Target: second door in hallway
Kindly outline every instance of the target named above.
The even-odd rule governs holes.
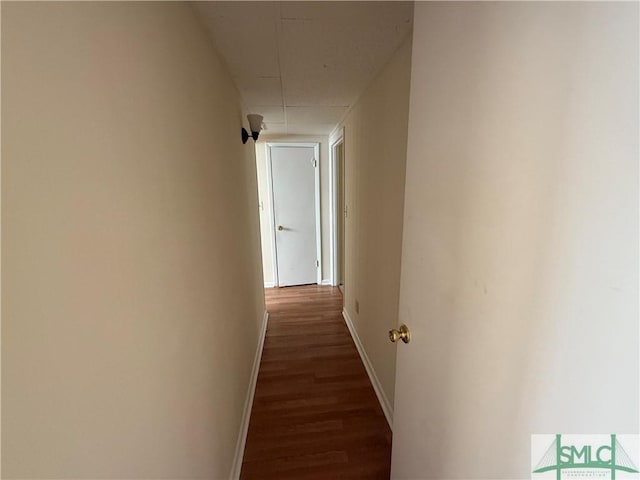
[[[318,194],[319,185],[318,168],[318,146],[311,144],[297,145],[293,144],[285,145],[273,144],[269,146],[274,223],[275,277],[277,286],[287,286],[320,283],[319,203]]]

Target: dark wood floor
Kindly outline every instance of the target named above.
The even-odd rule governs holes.
[[[241,479],[388,479],[390,470],[391,433],[380,406],[342,316],[342,296],[337,288],[313,286],[266,289],[267,307],[270,315],[251,416]]]

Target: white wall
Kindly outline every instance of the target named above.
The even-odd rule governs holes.
[[[638,3],[466,2],[418,3],[415,11],[400,309],[400,317],[412,330],[412,343],[398,350],[392,478],[530,478],[530,434],[534,433],[637,433],[639,417],[638,298]]]
[[[258,181],[258,187],[263,267],[264,281],[266,286],[273,286],[274,279],[273,272],[273,226],[270,219],[270,205],[267,171],[267,143],[271,142],[300,143],[320,143],[320,187],[321,221],[322,265],[322,277],[325,282],[329,281],[331,277],[330,238],[329,156],[327,136],[303,135],[274,135],[262,134],[255,146]]]
[[[260,264],[255,165],[252,146],[240,144],[242,113],[236,89],[189,5],[183,3],[69,2],[14,3],[2,2],[2,478],[228,478],[264,308]]]
[[[344,308],[351,319],[387,399],[388,406],[393,410],[396,346],[388,341],[388,330],[397,326],[402,236],[402,230],[411,56],[411,37],[408,37],[376,78],[363,93],[337,128],[336,133],[344,127],[346,204],[348,212],[345,224],[346,239],[345,294]],[[359,301],[359,314],[354,305]]]

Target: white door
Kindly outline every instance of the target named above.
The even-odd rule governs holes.
[[[318,161],[316,157],[317,148],[302,146],[270,146],[270,152],[275,236],[276,280],[277,287],[318,283],[319,260],[317,226],[318,207],[317,202],[317,177]]]
[[[409,326],[412,341],[398,345],[393,425],[392,479],[520,479],[532,477],[531,433],[638,433],[638,225],[637,6],[566,2],[415,2],[399,321]]]

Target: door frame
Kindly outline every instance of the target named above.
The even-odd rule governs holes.
[[[345,140],[345,127],[343,126],[330,136],[329,143],[330,163],[329,167],[330,189],[330,236],[331,240],[330,245],[331,267],[331,285],[335,287],[339,283],[337,268],[338,270],[338,218],[339,212],[337,212],[339,200],[337,188],[338,180],[338,169],[336,164],[337,160],[335,156],[334,150],[341,142],[343,147],[343,163],[346,159]],[[345,205],[346,203],[346,187],[345,189]]]
[[[269,223],[271,231],[271,244],[272,249],[274,286],[279,287],[278,267],[276,241],[275,208],[273,192],[272,159],[271,149],[275,147],[294,148],[306,147],[305,148],[314,148],[314,158],[315,162],[314,171],[314,182],[315,220],[316,230],[317,284],[322,284],[322,245],[320,191],[320,144],[317,142],[267,142],[266,147],[267,153],[266,157],[267,161],[266,169],[267,171],[268,197],[270,216]]]

